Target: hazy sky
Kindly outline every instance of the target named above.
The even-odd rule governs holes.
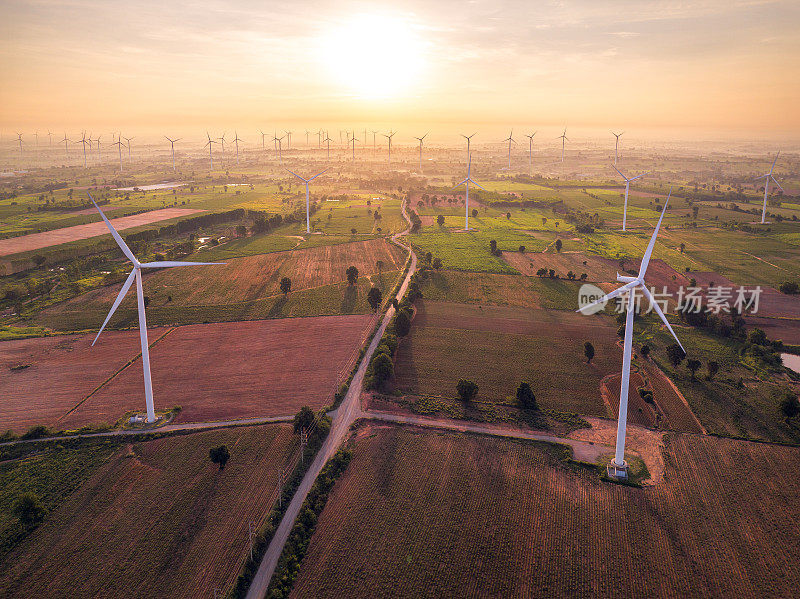
[[[0,5],[0,127],[87,128],[95,126],[196,126],[301,122],[460,123],[558,126],[567,124],[591,127],[690,127],[800,131],[800,4],[799,0],[616,1],[466,1],[354,2],[343,1],[103,0],[1,0]]]

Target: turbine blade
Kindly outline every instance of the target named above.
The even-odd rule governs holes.
[[[320,172],[309,179],[308,180],[309,182],[313,180],[327,171],[331,167],[329,167]]]
[[[612,165],[612,166],[618,173],[621,176],[627,181],[628,180],[627,177],[620,172],[615,165]]]
[[[662,213],[653,232],[640,266],[638,278],[643,281],[646,272],[660,227],[671,195],[671,187],[668,197],[665,201]]]
[[[470,178],[466,180],[468,180],[476,186],[484,190],[486,190],[485,188],[475,181]]]
[[[772,180],[781,190],[781,191],[785,191],[780,184],[774,177],[775,176],[770,175],[770,176]]]
[[[770,170],[770,174],[772,174],[775,165],[780,154],[780,150],[776,155],[776,156],[773,162]]]
[[[468,181],[468,179],[464,179],[453,187],[450,191],[454,190],[464,184]]]
[[[629,180],[629,181],[633,181],[644,176],[650,172],[646,172],[630,179]]]
[[[308,182],[309,181],[299,175],[288,169],[285,169],[296,177],[304,181],[304,182]]]
[[[98,211],[109,230],[112,236],[128,259],[134,264],[138,264],[138,261],[123,239],[115,229],[99,207],[93,199],[91,195],[87,192],[92,202]]]
[[[163,268],[183,266],[206,265],[224,265],[227,263],[211,263],[199,262],[177,261],[158,261],[139,264],[143,268]]]
[[[583,314],[587,314],[586,310],[607,302],[617,297],[626,291],[635,287],[638,283],[638,281],[633,281],[616,289],[599,299],[576,310],[576,312],[580,312]]]
[[[136,268],[134,267],[124,283],[107,316],[97,334],[92,344],[93,347],[97,340],[116,310],[119,305],[124,298],[134,281]]]
[[[642,284],[641,287],[644,294],[649,300],[651,304],[678,344],[685,353],[687,352],[682,345],[676,334],[667,319],[659,304],[655,302],[650,292],[644,284]]]

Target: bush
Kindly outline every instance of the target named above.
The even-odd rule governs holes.
[[[220,445],[220,446],[211,448],[209,452],[209,456],[212,463],[219,464],[219,470],[223,470],[226,464],[230,457],[230,453],[226,445]]]
[[[675,344],[670,344],[666,349],[667,356],[671,364],[676,368],[682,361],[686,355],[679,345]]]
[[[779,292],[786,294],[796,294],[800,293],[800,286],[797,282],[785,281],[779,287]]]
[[[587,359],[587,363],[590,364],[595,355],[595,350],[592,344],[588,340],[584,344],[584,354]]]
[[[478,390],[478,387],[476,383],[472,381],[464,379],[460,379],[457,384],[457,392],[460,398],[463,402],[467,403],[473,400],[477,394]]]
[[[37,495],[31,492],[26,492],[19,496],[12,506],[13,512],[25,526],[32,526],[37,524],[43,520],[47,512]]]
[[[295,416],[293,422],[293,430],[295,434],[299,434],[301,430],[310,428],[315,419],[315,415],[312,409],[308,406],[303,406]]]
[[[654,403],[653,394],[652,390],[650,390],[644,387],[640,387],[638,390],[640,397],[646,402],[652,404]]]
[[[394,373],[394,367],[391,357],[385,353],[377,353],[373,358],[371,365],[372,374],[375,386],[379,387],[386,381],[393,377]]]
[[[396,337],[405,337],[410,332],[411,322],[410,318],[406,310],[400,310],[397,314],[395,318],[395,325],[394,325]]]
[[[359,274],[357,267],[351,266],[347,268],[346,274],[348,285],[353,286],[357,282]]]
[[[376,287],[371,287],[367,295],[367,300],[374,313],[376,312],[382,301],[382,293],[380,289]]]
[[[796,416],[800,413],[800,407],[797,396],[787,393],[781,401],[781,410],[785,418],[788,420]]]
[[[521,382],[516,392],[516,397],[519,404],[524,408],[537,410],[538,406],[533,392],[529,383],[525,382]]]
[[[437,223],[439,226],[443,226],[445,222],[445,220],[444,216],[440,214],[440,215],[437,216]]]

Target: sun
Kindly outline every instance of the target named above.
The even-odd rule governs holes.
[[[345,88],[349,94],[367,99],[390,98],[407,95],[413,85],[417,83],[422,69],[422,43],[408,22],[400,18],[378,15],[357,15],[324,38],[320,48],[321,57],[333,79]]]

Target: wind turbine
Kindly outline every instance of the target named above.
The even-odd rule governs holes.
[[[419,168],[420,174],[422,171],[422,155],[423,141],[425,137],[427,137],[428,133],[427,133],[421,137],[416,137],[414,138],[419,140]]]
[[[289,151],[290,150],[291,138],[292,131],[285,130],[287,141],[287,151]]]
[[[24,153],[23,152],[22,133],[17,133],[18,137],[19,146],[20,150],[20,154]]]
[[[616,139],[615,146],[615,159],[614,163],[615,167],[617,165],[618,157],[618,153],[619,139],[624,133],[624,131],[618,134],[611,131],[612,135],[614,135]]]
[[[100,141],[101,137],[102,136],[98,135],[99,136],[92,141],[95,141],[97,145],[97,152],[98,164],[100,164],[102,160],[101,157],[101,148]]]
[[[262,138],[262,150],[265,150],[265,136],[268,135],[263,132],[264,131],[259,130],[260,133]]]
[[[452,188],[454,190],[461,185],[465,183],[466,190],[465,207],[466,205],[465,214],[465,231],[469,230],[468,224],[469,216],[469,186],[470,182],[480,188],[486,190],[482,186],[472,179],[471,178],[471,155],[468,160],[468,168],[467,177]]]
[[[388,141],[388,161],[390,165],[391,163],[391,149],[392,137],[397,133],[395,132],[390,132],[390,134],[383,134],[384,137],[387,137]]]
[[[242,140],[238,137],[238,132],[235,131],[235,136],[233,141],[234,141],[236,149],[236,160],[237,166],[239,163],[239,153],[238,142]]]
[[[223,264],[225,263],[209,263],[165,261],[142,263],[138,261],[123,239],[111,224],[90,195],[89,196],[92,202],[97,209],[113,237],[124,254],[133,265],[133,269],[124,283],[108,314],[92,344],[93,346],[127,293],[135,279],[137,292],[137,300],[142,362],[144,374],[144,382],[147,417],[147,423],[155,422],[155,413],[153,400],[146,318],[141,273],[141,268],[164,268],[181,266]]]
[[[769,184],[771,179],[783,192],[782,187],[773,175],[774,168],[781,151],[779,151],[774,160],[768,173],[757,178],[756,180],[765,178],[764,195],[761,224],[765,224],[765,220],[767,203],[767,199],[769,191]]]
[[[286,170],[296,177],[300,179],[305,183],[306,191],[306,197],[307,227],[306,232],[310,234],[310,214],[309,191],[309,183],[316,178],[328,170],[327,168],[312,177],[307,179],[303,177],[288,169]]]
[[[460,135],[465,138],[467,141],[467,145],[468,159],[471,159],[470,146],[470,142],[472,137],[474,137],[477,133],[477,132],[468,136],[463,134]]]
[[[52,137],[53,133],[48,130],[48,133],[47,133],[49,140],[49,147],[52,147]]]
[[[76,143],[81,143],[83,146],[84,164],[84,168],[87,169],[86,148],[87,143],[89,143],[86,138],[85,131],[82,134],[82,139],[75,142]]]
[[[215,143],[219,143],[215,140],[212,140],[207,130],[207,136],[208,140],[204,147],[208,146],[209,150],[209,154],[211,171],[213,171],[213,165],[212,144]]]
[[[71,140],[70,141],[67,137],[65,132],[64,135],[63,142],[65,145],[65,158],[68,159],[68,144]]]
[[[352,145],[352,160],[355,161],[355,143],[359,141],[354,134],[352,138],[349,142],[350,143],[351,141]]]
[[[564,162],[565,144],[565,143],[568,139],[565,134],[566,132],[566,128],[565,128],[561,136],[560,136],[556,139],[562,139],[562,156],[561,160],[562,164]]]
[[[166,136],[164,137],[170,142],[171,146],[172,161],[173,167],[173,172],[176,172],[175,159],[174,147],[174,143],[180,140],[180,138],[177,138],[173,140]]]
[[[221,143],[222,157],[223,164],[224,166],[225,154],[225,136],[226,132],[223,132],[222,136],[218,139]]]
[[[511,165],[511,149],[512,143],[516,143],[516,142],[513,138],[513,130],[511,130],[509,137],[503,140],[504,141],[508,141],[508,168],[510,171]]]
[[[283,136],[279,138],[278,137],[274,137],[273,141],[277,143],[278,156],[279,164],[283,163],[282,162],[282,139],[286,136]]]
[[[326,135],[326,137],[323,141],[327,143],[327,160],[330,160],[330,142],[333,141],[330,137]]]
[[[612,165],[615,170],[624,178],[626,182],[625,193],[625,199],[623,217],[623,233],[626,229],[626,218],[628,198],[630,183],[635,180],[645,176],[648,172],[643,173],[635,177],[629,178],[622,174],[616,167]]]
[[[127,146],[129,157],[129,163],[133,162],[132,161],[131,154],[131,143],[130,143],[135,137],[128,138],[123,136],[124,139],[126,139]]]
[[[123,170],[122,157],[121,150],[123,145],[121,141],[121,138],[118,138],[117,141],[112,144],[113,145],[117,145],[118,147],[119,162],[120,172],[124,171]]]
[[[529,163],[530,173],[532,176],[532,143],[533,139],[537,132],[535,130],[534,133],[530,135],[524,135],[529,138]]]
[[[306,140],[306,146],[309,146],[309,130],[305,130]]]
[[[379,132],[377,131],[373,130],[371,131],[373,134],[373,154],[375,154],[376,150],[376,134]]]
[[[603,306],[610,300],[627,292],[627,309],[624,340],[623,362],[615,455],[609,467],[609,473],[616,478],[627,478],[627,464],[624,457],[630,370],[632,351],[633,321],[635,306],[635,292],[637,288],[648,299],[669,331],[685,354],[683,347],[665,316],[661,308],[654,299],[647,287],[644,279],[655,243],[671,194],[671,188],[670,193],[664,204],[661,215],[649,242],[641,262],[639,273],[636,277],[617,275],[617,280],[625,284],[596,301],[582,307],[576,311],[586,314],[594,313],[590,310],[596,306]]]

